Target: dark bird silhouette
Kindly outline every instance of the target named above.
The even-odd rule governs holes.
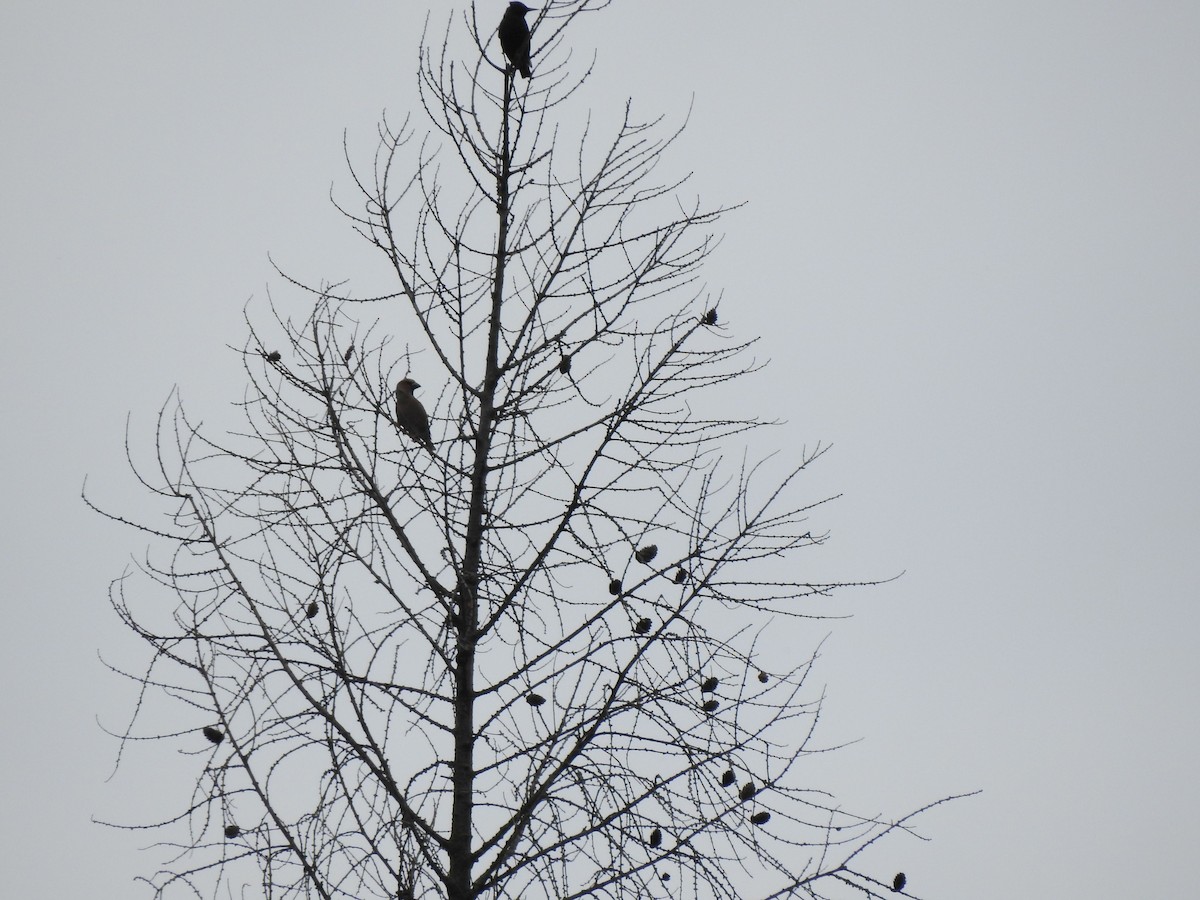
[[[649,544],[636,550],[635,555],[636,560],[641,563],[647,564],[653,560],[657,554],[658,550],[657,546],[653,544]]]
[[[545,698],[541,695],[536,693],[531,693],[527,695],[526,700],[529,705],[534,707],[538,707],[542,705],[546,702]]]
[[[739,793],[740,799],[744,801],[751,799],[757,792],[756,788],[753,781],[749,781],[743,785]]]
[[[905,888],[907,881],[905,873],[901,872],[895,875],[893,882],[893,891],[900,892]]]
[[[702,710],[707,713],[715,712],[719,707],[719,701],[715,699],[709,699],[702,704]]]
[[[572,361],[570,356],[563,356],[559,364],[558,369],[559,373],[566,375],[570,373]]]
[[[716,308],[712,308],[706,312],[702,319],[702,324],[709,326],[716,326],[718,319]]]
[[[404,433],[432,452],[433,446],[431,438],[429,418],[424,406],[415,397],[413,391],[421,386],[410,378],[405,378],[396,385],[396,418],[399,429]]]
[[[757,677],[759,682],[764,683],[768,682],[768,675],[764,671],[760,671]]]
[[[635,624],[635,633],[639,635],[643,635],[649,632],[653,626],[652,620],[648,618],[642,618]]]
[[[766,811],[762,811],[752,815],[750,821],[756,825],[762,825],[768,822],[772,815]]]
[[[278,351],[271,351],[266,357],[269,362],[274,363],[281,361],[281,353]]]
[[[676,585],[681,584],[685,582],[688,576],[686,571],[681,567],[675,571],[673,580]]]
[[[702,693],[710,693],[716,690],[719,683],[718,679],[714,676],[710,676],[703,681],[701,685],[701,689]]]
[[[224,827],[224,834],[226,838],[231,839],[238,837],[240,833],[240,828],[235,824],[231,824]]]
[[[219,744],[222,742],[225,736],[221,730],[211,726],[205,726],[202,730],[203,735],[214,745]]]
[[[319,611],[319,606],[317,601],[311,601],[306,608],[306,616],[308,619],[312,619],[316,617]]]
[[[512,65],[527,79],[531,78],[530,49],[530,31],[524,15],[533,10],[517,0],[513,0],[509,5],[498,28],[498,32],[502,50]]]
[[[616,596],[621,593],[623,585],[621,579],[611,579],[608,590],[611,595]]]
[[[736,778],[734,771],[730,768],[723,773],[720,783],[722,787],[727,787],[731,785],[735,782]]]

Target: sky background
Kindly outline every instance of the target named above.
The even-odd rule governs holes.
[[[903,867],[914,893],[930,899],[1193,897],[1200,824],[1199,606],[1200,456],[1200,5],[1193,2],[889,2],[617,3],[577,32],[580,63],[598,51],[595,78],[579,111],[611,123],[629,96],[637,113],[691,122],[667,161],[707,204],[747,202],[724,220],[725,241],[705,270],[732,335],[754,337],[769,368],[744,387],[749,409],[787,424],[760,436],[762,452],[832,443],[805,492],[844,495],[813,522],[833,532],[818,564],[851,580],[905,575],[884,587],[842,595],[850,620],[804,627],[795,639],[807,648],[828,634],[816,677],[828,690],[823,739],[862,741],[812,764],[813,779],[858,811],[897,815],[944,795],[982,788],[982,795],[934,811],[919,829],[934,841],[895,840],[868,859],[880,878]],[[12,897],[141,897],[130,881],[153,865],[149,836],[97,827],[91,818],[131,820],[188,760],[113,770],[116,746],[99,725],[120,728],[135,693],[101,664],[141,658],[106,603],[106,587],[145,543],[84,509],[79,496],[84,477],[97,500],[132,514],[147,506],[123,462],[127,415],[136,449],[148,450],[154,416],[174,385],[199,418],[222,419],[239,397],[244,304],[264,316],[267,290],[287,298],[267,255],[308,281],[352,279],[368,257],[328,201],[329,188],[348,190],[342,132],[360,162],[371,157],[377,118],[418,110],[413,81],[425,7],[401,2],[5,2],[0,8],[0,258],[4,303],[2,492],[4,720],[0,814],[6,890]],[[435,6],[437,36],[449,6]]]

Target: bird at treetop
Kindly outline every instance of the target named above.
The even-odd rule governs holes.
[[[647,564],[653,560],[657,554],[659,548],[654,544],[648,544],[636,550],[635,557],[639,563]]]
[[[504,54],[525,79],[531,78],[530,53],[530,31],[524,15],[533,10],[517,0],[513,0],[509,5],[498,28],[499,39]]]
[[[421,386],[410,378],[405,378],[396,385],[396,421],[400,430],[432,452],[433,446],[431,438],[429,418],[424,406],[415,398],[413,391]]]

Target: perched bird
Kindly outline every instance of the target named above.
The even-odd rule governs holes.
[[[315,618],[319,611],[319,606],[316,600],[309,602],[305,612],[306,618],[311,619]]]
[[[643,635],[649,632],[653,626],[652,620],[648,618],[642,618],[635,624],[635,633],[639,635]]]
[[[702,710],[707,713],[715,712],[719,707],[719,701],[715,699],[709,699],[702,704]]]
[[[533,10],[517,0],[513,0],[509,5],[498,28],[499,39],[504,54],[525,79],[531,78],[530,52],[530,31],[524,15]]]
[[[716,326],[718,319],[716,308],[712,308],[706,312],[702,319],[702,324],[709,326]]]
[[[530,706],[537,707],[543,705],[546,701],[542,695],[535,693],[529,693],[526,697],[526,701]]]
[[[895,875],[893,882],[893,890],[897,892],[903,891],[907,882],[906,873],[900,872]]]
[[[559,363],[558,370],[560,374],[566,375],[570,373],[572,361],[570,355],[564,355]]]
[[[730,768],[723,773],[720,783],[722,787],[727,787],[731,785],[735,782],[736,778],[734,771]]]
[[[273,351],[267,354],[266,358],[269,362],[274,363],[281,361],[281,353],[278,351]]]
[[[663,837],[661,829],[656,827],[651,832],[649,836],[649,846],[652,848],[658,848],[662,843],[662,839]]]
[[[433,448],[428,414],[420,401],[416,399],[413,393],[420,385],[410,378],[405,378],[396,385],[396,418],[399,429],[404,433],[432,452]]]
[[[716,690],[719,683],[719,680],[714,676],[710,676],[703,681],[701,685],[701,693],[710,693]]]
[[[231,839],[238,837],[241,832],[240,827],[235,824],[230,824],[224,827],[224,834],[226,838]]]
[[[762,825],[768,822],[772,815],[766,811],[762,811],[752,815],[750,821],[756,825]]]
[[[222,742],[225,736],[223,732],[217,728],[210,726],[205,726],[202,730],[203,735],[214,745],[219,744]]]
[[[654,544],[650,544],[636,550],[635,555],[636,560],[641,563],[647,564],[653,560],[657,554],[659,548]]]
[[[751,799],[757,792],[756,786],[755,786],[753,781],[747,781],[742,787],[739,793],[740,799],[744,801]]]
[[[688,576],[686,571],[680,566],[676,571],[673,578],[673,582],[678,585],[684,583]]]
[[[622,580],[613,578],[610,582],[608,590],[611,595],[616,596],[620,594],[622,590]]]
[[[767,682],[769,677],[766,672],[760,670],[757,677],[759,682],[763,683]]]

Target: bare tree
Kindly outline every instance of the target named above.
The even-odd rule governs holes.
[[[394,291],[369,298],[301,284],[310,312],[294,321],[276,309],[268,329],[249,323],[245,428],[214,436],[194,424],[175,401],[162,410],[154,471],[138,477],[166,502],[167,520],[135,525],[151,536],[152,553],[110,592],[118,614],[151,648],[137,711],[122,740],[158,737],[198,754],[192,803],[157,825],[178,854],[148,881],[157,895],[226,896],[257,877],[266,897],[616,898],[881,896],[894,888],[861,868],[862,850],[908,823],[851,815],[804,781],[802,768],[821,703],[807,681],[814,654],[769,660],[758,649],[763,629],[822,615],[818,602],[839,586],[773,576],[825,539],[807,523],[816,502],[791,499],[821,447],[800,453],[785,476],[760,489],[757,463],[727,464],[720,451],[759,423],[749,416],[706,413],[705,390],[756,369],[748,341],[733,339],[699,277],[721,209],[682,200],[684,181],[656,176],[676,133],[626,114],[613,135],[566,138],[559,121],[588,75],[569,68],[569,28],[607,2],[547,2],[531,23],[535,78],[519,80],[498,50],[492,7],[451,21],[441,46],[422,54],[419,83],[430,134],[384,125],[375,162],[340,209],[387,261]],[[148,724],[143,699],[158,692],[181,705],[189,719],[171,734]],[[463,61],[454,55],[464,32],[475,45]]]

